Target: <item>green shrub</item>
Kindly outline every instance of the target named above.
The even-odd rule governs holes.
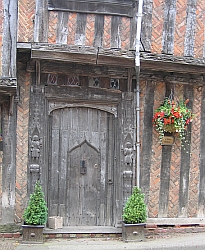
[[[46,223],[47,219],[48,212],[48,208],[47,208],[44,196],[44,191],[43,193],[42,188],[39,182],[36,182],[35,187],[33,194],[30,195],[30,199],[29,200],[28,205],[24,212],[23,217],[25,224],[30,225],[43,225]]]
[[[146,221],[147,216],[146,205],[144,201],[144,194],[142,194],[141,189],[137,188],[139,187],[135,187],[134,186],[132,195],[129,197],[125,205],[123,212],[123,221],[128,224],[132,224],[143,223]]]

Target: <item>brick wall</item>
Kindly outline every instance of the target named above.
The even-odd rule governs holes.
[[[193,1],[181,0],[176,1],[175,14],[175,23],[173,27],[174,39],[173,41],[174,45],[174,54],[177,56],[182,56],[186,55],[202,58],[205,50],[205,25],[204,21],[205,19],[205,8],[203,0]],[[165,27],[164,24],[165,15],[165,11],[166,5],[169,1],[163,0],[153,0],[152,21],[152,29],[151,50],[152,52],[161,53],[163,45],[162,42],[162,38]],[[193,52],[187,52],[189,46],[194,46]]]
[[[144,120],[146,116],[144,112],[144,106],[147,105],[144,101],[144,93],[146,93],[146,88],[149,88],[151,84],[155,84],[154,99],[155,100],[153,110],[159,107],[163,100],[165,95],[165,88],[166,86],[164,82],[146,82],[142,81],[141,88],[141,113],[141,143],[143,147],[143,137],[147,130],[152,129],[152,138],[149,140],[152,145],[150,154],[151,160],[150,167],[147,164],[140,166],[145,169],[151,168],[147,177],[150,181],[150,186],[147,187],[148,191],[147,200],[149,216],[151,218],[164,217],[172,218],[183,217],[195,217],[199,216],[198,211],[200,181],[204,181],[199,177],[204,173],[200,173],[200,155],[203,154],[203,150],[200,146],[200,136],[201,122],[200,118],[201,114],[202,96],[202,87],[196,86],[189,87],[193,93],[193,111],[195,117],[191,125],[191,140],[187,142],[187,147],[190,147],[190,154],[184,151],[179,140],[175,138],[175,142],[173,146],[166,146],[171,147],[170,156],[171,160],[167,170],[168,181],[164,182],[162,172],[163,165],[162,162],[164,152],[163,147],[160,143],[157,132],[154,127],[152,128],[144,127]],[[177,84],[174,86],[175,92],[175,96],[179,99],[184,96],[186,87],[181,84]],[[189,174],[184,176],[183,171],[182,159],[186,159],[186,168]],[[168,161],[169,155],[166,155],[164,159]],[[185,201],[183,196],[184,192],[187,195]],[[142,150],[141,157],[143,158],[144,153]]]
[[[16,159],[16,201],[15,205],[16,216],[17,222],[21,221],[23,211],[27,203],[27,175],[28,153],[28,133],[29,111],[29,102],[30,80],[30,74],[22,70],[19,70],[18,79],[18,83],[20,90],[21,95],[18,103],[17,110],[17,118],[18,116],[17,123],[17,136]]]
[[[35,0],[19,0],[18,3],[18,37],[17,41],[20,42],[33,42],[34,23],[35,19]]]

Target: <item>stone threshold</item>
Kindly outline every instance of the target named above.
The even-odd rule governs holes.
[[[122,233],[122,229],[121,228],[117,228],[108,226],[66,226],[62,227],[64,228],[58,229],[54,229],[44,228],[44,234],[65,234],[63,233],[72,234],[120,234]]]

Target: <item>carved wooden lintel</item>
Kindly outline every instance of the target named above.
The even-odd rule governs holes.
[[[49,104],[48,111],[49,116],[53,110],[65,108],[79,107],[83,107],[92,108],[104,111],[113,114],[116,118],[117,116],[117,106],[111,105],[104,105],[96,104],[78,103],[72,103],[54,102],[50,102]]]

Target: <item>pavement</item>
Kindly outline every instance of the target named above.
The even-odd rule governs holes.
[[[48,240],[42,244],[22,244],[16,240],[17,241],[7,239],[0,241],[0,250],[112,250],[138,250],[142,249],[144,250],[148,249],[157,250],[163,249],[168,250],[205,250],[205,232],[201,233],[193,233],[183,234],[172,236],[167,236],[163,238],[153,239],[148,239],[143,242],[138,242],[126,243],[119,239],[114,239],[106,238],[108,239],[96,238],[68,239]]]

